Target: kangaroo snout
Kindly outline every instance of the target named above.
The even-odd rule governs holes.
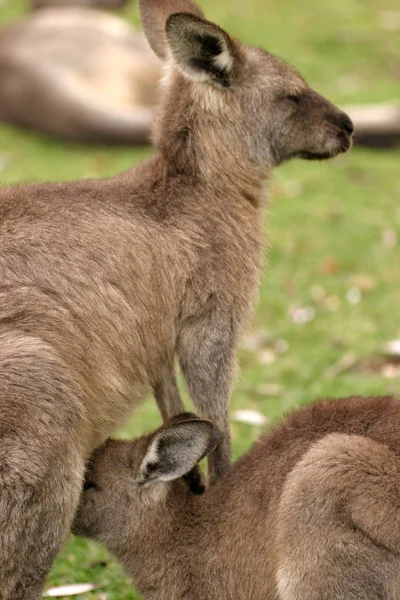
[[[340,153],[344,153],[350,149],[352,145],[352,137],[354,130],[354,126],[349,116],[332,103],[315,92],[315,102],[316,110],[318,110],[318,106],[322,108],[322,119],[324,123],[323,132],[324,130],[324,142],[327,152],[331,156],[335,156]]]
[[[337,118],[335,120],[335,125],[338,130],[339,148],[339,152],[345,152],[351,148],[352,144],[352,137],[354,130],[354,126],[350,118],[345,112],[339,111]]]
[[[343,113],[342,116],[342,126],[345,131],[350,135],[352,135],[354,131],[354,127],[353,123],[350,118],[346,113]]]

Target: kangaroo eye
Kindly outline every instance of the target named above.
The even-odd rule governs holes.
[[[297,104],[300,102],[300,96],[294,94],[290,94],[286,96],[287,99]]]

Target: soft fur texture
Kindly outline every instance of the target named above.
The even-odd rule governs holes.
[[[158,99],[158,85],[161,72],[161,62],[155,57],[143,35],[117,16],[83,7],[59,7],[40,10],[3,30],[0,34],[0,119],[65,139],[90,142],[142,144],[149,143],[151,125],[154,109]]]
[[[200,599],[239,600],[398,600],[400,596],[400,398],[353,398],[318,402],[292,413],[266,435],[209,490],[201,497],[192,496],[180,479],[168,483],[154,477],[143,486],[140,466],[153,441],[163,437],[169,426],[133,442],[110,440],[93,456],[87,475],[90,488],[83,493],[74,526],[76,533],[103,541],[121,562],[146,600],[196,600]],[[181,426],[191,427],[192,441],[177,447],[175,460],[187,469],[193,465],[186,460],[196,441],[204,446],[204,432],[194,421]],[[161,474],[178,472],[178,467],[160,447],[157,468]]]
[[[104,9],[117,9],[121,8],[128,3],[128,0],[31,0],[31,5],[34,10],[41,8],[56,7],[72,7],[77,6]]]
[[[183,410],[174,376],[174,359],[177,354],[191,398],[200,415],[212,419],[225,436],[209,460],[212,480],[230,467],[228,412],[239,335],[257,291],[262,255],[264,187],[271,168],[290,157],[329,158],[350,148],[352,127],[348,117],[311,89],[293,69],[269,53],[240,44],[214,24],[206,22],[191,0],[142,0],[141,5],[147,38],[166,63],[161,103],[154,128],[155,155],[132,171],[108,180],[17,186],[0,191],[0,600],[39,600],[47,571],[68,530],[78,499],[86,459],[111,434],[148,392],[154,391],[164,419]]]

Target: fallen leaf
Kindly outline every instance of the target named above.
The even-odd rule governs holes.
[[[270,349],[265,349],[257,353],[257,359],[260,364],[267,365],[273,363],[276,359],[276,354]]]
[[[74,584],[63,586],[51,588],[42,595],[45,597],[57,597],[72,596],[81,594],[89,592],[100,588],[105,586],[101,585],[88,583],[80,583],[78,584]]]
[[[315,309],[312,307],[303,307],[295,305],[289,308],[289,313],[294,324],[305,324],[310,322],[314,320],[315,316]]]
[[[396,339],[386,343],[383,348],[383,352],[384,356],[396,361],[400,361],[400,339]]]
[[[268,423],[268,419],[264,415],[257,411],[253,410],[239,410],[232,413],[232,419],[238,422],[249,424],[257,426],[263,426]]]
[[[347,295],[347,300],[352,304],[357,304],[361,301],[362,295],[360,289],[356,287],[353,287],[348,290],[346,297]]]
[[[393,364],[387,364],[383,367],[382,371],[382,375],[386,378],[389,379],[393,379],[399,377],[400,375],[400,368],[397,366]]]

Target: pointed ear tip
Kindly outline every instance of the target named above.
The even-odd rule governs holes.
[[[225,435],[219,431],[212,420],[202,418],[193,413],[188,412],[184,413],[181,413],[170,419],[156,432],[162,435],[166,433],[178,430],[181,428],[199,428],[206,432],[209,440],[207,448],[211,446],[212,449],[221,442]],[[192,435],[196,435],[194,429]],[[208,452],[212,450],[207,450]]]
[[[195,419],[194,418],[192,422],[195,421],[208,429],[209,434],[212,436],[222,436],[223,438],[223,435],[216,427],[213,421],[209,419],[199,418]]]
[[[188,417],[174,424],[180,426],[180,425],[187,426],[193,426],[199,427],[206,430],[208,436],[208,440],[206,452],[207,454],[217,446],[224,438],[224,434],[217,429],[213,421],[208,419],[201,418],[191,413],[184,413]]]
[[[195,413],[192,413],[188,411],[187,412],[183,412],[176,415],[175,415],[167,420],[164,424],[164,426],[168,426],[182,424],[180,423],[196,420],[200,419],[199,418]]]
[[[167,32],[173,28],[178,26],[182,26],[186,23],[202,21],[203,19],[199,15],[190,12],[186,12],[178,11],[179,12],[174,12],[168,16],[167,20],[166,18],[165,28]]]
[[[225,437],[223,433],[216,428],[215,429],[215,425],[212,430],[210,444],[211,442],[214,446],[214,447],[218,445],[224,438]]]
[[[203,456],[204,457],[214,450],[222,441],[225,437],[223,433],[216,428],[212,421],[204,421],[204,424],[207,424],[209,428],[209,436],[207,445],[205,450]]]

